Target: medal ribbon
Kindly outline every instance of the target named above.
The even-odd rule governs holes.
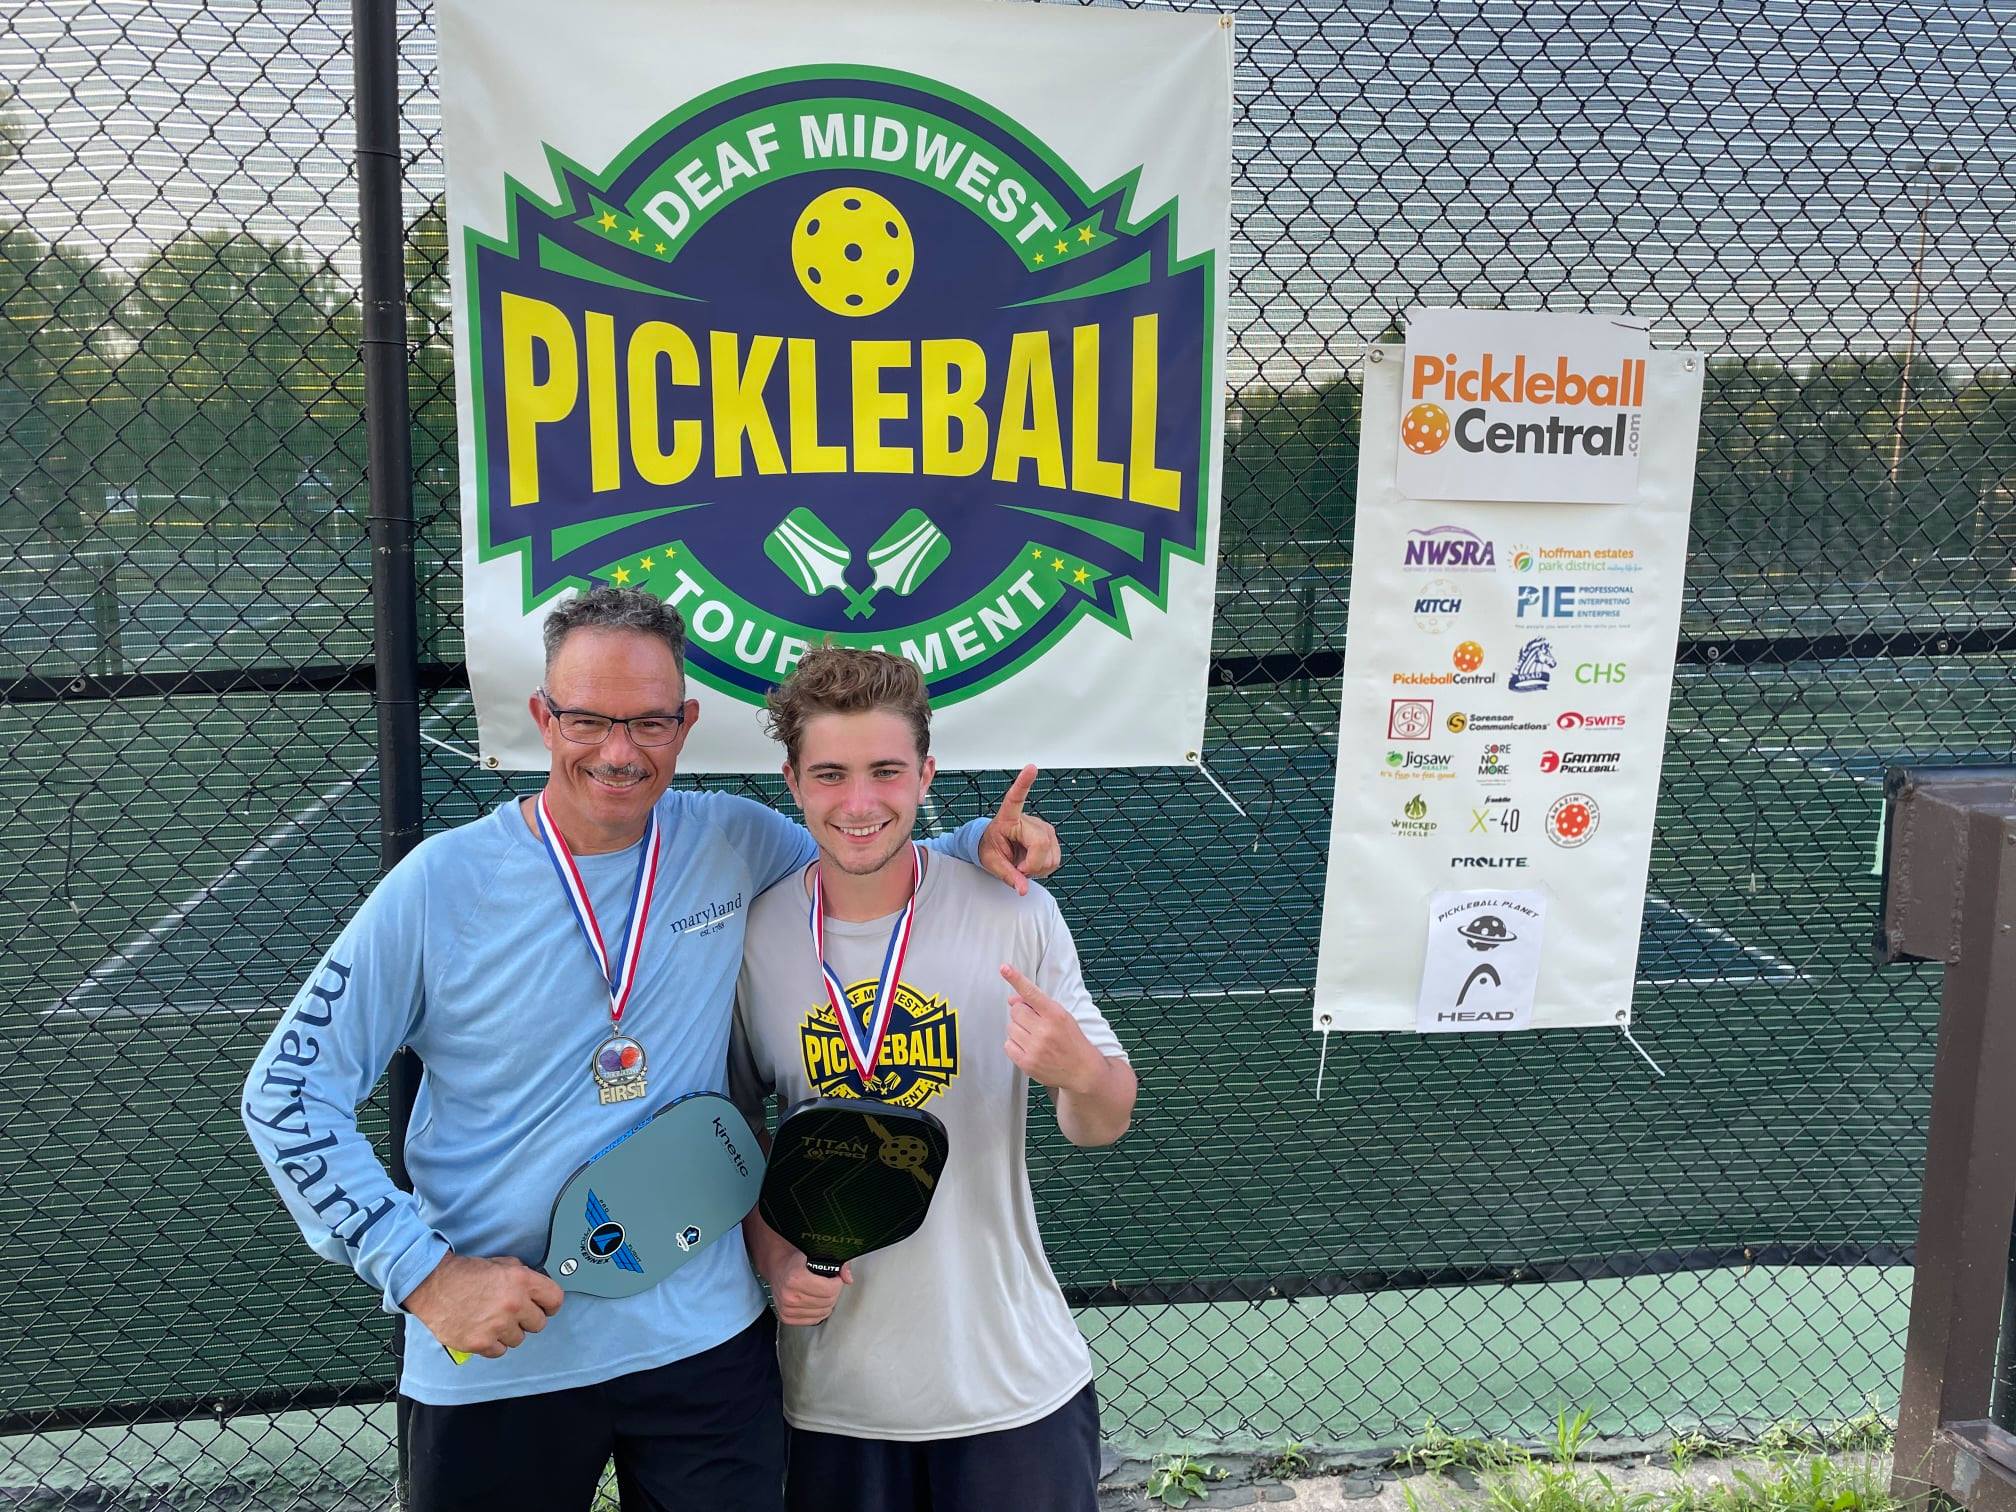
[[[608,986],[612,1026],[619,1026],[635,981],[641,956],[641,946],[653,898],[660,857],[660,830],[655,807],[646,834],[631,895],[628,924],[620,954],[612,964],[595,915],[592,901],[565,840],[551,819],[543,790],[534,805],[539,833],[585,939]]]
[[[912,891],[892,930],[887,947],[874,1000],[870,1003],[865,1039],[847,1004],[845,989],[825,959],[823,897],[818,861],[813,862],[810,910],[810,933],[830,1002],[844,1042],[865,1091],[872,1080],[893,1016],[896,994],[913,925],[917,892],[922,876],[921,850],[912,842]]]

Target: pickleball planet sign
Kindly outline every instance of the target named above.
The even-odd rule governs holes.
[[[1130,221],[1131,178],[1095,191],[1076,176],[1033,119],[1018,118],[924,76],[857,67],[780,69],[718,88],[648,125],[608,164],[591,169],[552,154],[556,200],[510,185],[505,235],[465,234],[462,303],[470,337],[478,555],[518,563],[518,611],[529,616],[565,590],[602,582],[645,589],[678,608],[688,625],[690,674],[752,705],[819,642],[882,648],[915,661],[941,709],[1026,670],[1083,618],[1130,637],[1129,598],[1164,605],[1174,561],[1202,561],[1207,547],[1218,319],[1214,254],[1176,255],[1178,198]]]

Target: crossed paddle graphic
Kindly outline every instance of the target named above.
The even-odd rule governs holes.
[[[791,511],[764,539],[765,555],[809,597],[837,588],[847,603],[847,618],[863,618],[873,615],[875,597],[884,590],[906,597],[950,556],[950,543],[941,530],[920,510],[913,508],[901,515],[868,550],[867,561],[874,575],[866,590],[853,589],[844,576],[854,560],[853,551],[815,514],[803,505]]]

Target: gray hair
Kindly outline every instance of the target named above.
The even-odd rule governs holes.
[[[581,629],[630,631],[661,639],[682,664],[686,637],[683,619],[669,603],[644,590],[598,585],[555,608],[543,622],[544,658],[548,671],[569,633]]]

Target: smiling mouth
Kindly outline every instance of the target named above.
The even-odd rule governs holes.
[[[852,838],[861,839],[870,838],[887,827],[889,820],[884,820],[869,826],[852,826],[836,824],[833,828]]]
[[[585,774],[598,784],[618,790],[628,790],[642,783],[646,775],[634,769],[619,768],[615,769],[591,769]]]

